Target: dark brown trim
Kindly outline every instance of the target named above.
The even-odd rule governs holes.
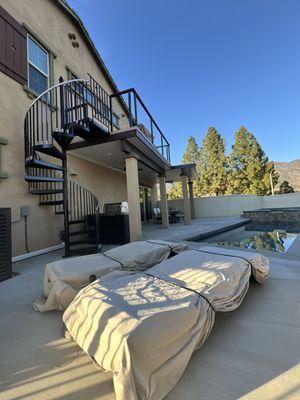
[[[4,19],[11,25],[13,29],[18,31],[20,35],[22,35],[25,39],[27,35],[27,34],[25,29],[6,11],[1,5],[0,8],[0,17],[2,17]]]
[[[89,142],[83,141],[75,143],[69,145],[68,150],[69,151],[96,145],[112,142],[126,139],[136,137],[135,130],[136,129],[132,129],[132,130],[109,134],[110,135],[105,135],[100,138],[96,141],[91,141]]]
[[[27,81],[27,35],[25,30],[4,8],[0,6],[0,71],[21,84],[25,84]]]
[[[4,65],[0,63],[0,71],[9,77],[21,84],[24,85],[27,83],[27,80],[24,79],[17,74],[12,71],[8,68],[4,66]]]

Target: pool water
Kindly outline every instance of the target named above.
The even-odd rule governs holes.
[[[233,246],[243,248],[277,252],[283,253],[287,251],[297,236],[296,232],[300,232],[300,228],[295,231],[294,227],[290,233],[288,229],[270,229],[270,227],[266,228],[259,226],[256,227],[251,224],[251,226],[247,226],[247,225],[237,228],[218,234],[198,240],[200,242],[212,243],[225,246]]]

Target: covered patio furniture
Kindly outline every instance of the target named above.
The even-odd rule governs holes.
[[[251,273],[258,282],[262,282],[267,278],[269,267],[268,260],[260,254],[228,250],[208,247],[186,251],[155,266],[140,273],[130,276],[125,273],[117,279],[109,274],[85,288],[79,293],[63,315],[63,320],[70,335],[87,354],[104,369],[113,372],[114,387],[117,400],[162,400],[177,383],[186,367],[193,352],[201,347],[208,337],[214,322],[215,312],[234,310],[240,305],[247,292]]]
[[[176,254],[188,248],[187,244],[179,243],[175,243],[159,240],[135,242],[120,246],[101,254],[96,254],[70,258],[66,259],[62,259],[46,265],[44,275],[44,297],[36,300],[33,304],[34,309],[41,312],[53,310],[63,310],[69,305],[80,289],[88,285],[91,281],[99,278],[113,271],[126,270],[127,273],[144,270],[158,263],[172,255]]]

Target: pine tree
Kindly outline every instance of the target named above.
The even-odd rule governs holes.
[[[199,155],[199,159],[197,165],[197,171],[199,175],[199,186],[201,194],[206,195],[208,194],[213,195],[220,195],[225,193],[226,189],[226,166],[225,145],[225,141],[214,127],[210,127],[207,132],[203,140],[201,149]]]
[[[196,163],[196,165],[197,165],[199,158],[199,147],[194,137],[190,135],[187,142],[187,146],[182,158],[182,164]],[[182,191],[181,184],[180,182],[177,182],[173,183],[171,188],[168,192],[168,199],[178,199],[182,198]],[[194,196],[196,197],[200,194],[199,189],[199,183],[196,181],[194,181]]]
[[[197,163],[199,158],[199,147],[194,137],[192,136],[191,135],[188,139],[187,146],[182,158],[182,163],[184,164],[193,163]]]
[[[285,180],[280,184],[279,193],[280,194],[294,193],[294,189],[289,183],[287,180]]]
[[[227,178],[228,184],[226,194],[251,194],[264,195],[271,193],[270,173],[272,176],[274,187],[278,180],[278,174],[274,170],[274,163],[270,162],[255,137],[242,126],[235,134],[235,142],[232,148],[228,161],[228,174]]]

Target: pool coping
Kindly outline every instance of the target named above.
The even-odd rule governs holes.
[[[245,225],[250,222],[251,222],[251,218],[247,218],[242,221],[237,222],[233,223],[214,229],[207,230],[206,232],[200,233],[184,239],[185,241],[192,242],[196,242],[203,239],[208,238],[214,235],[228,231]]]

